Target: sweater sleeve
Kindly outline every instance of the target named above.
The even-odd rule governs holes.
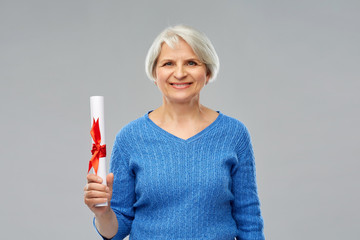
[[[129,155],[127,152],[127,148],[124,142],[121,138],[121,131],[116,138],[113,147],[110,163],[110,172],[114,173],[113,192],[111,202],[111,208],[115,213],[117,218],[118,224],[118,231],[112,240],[121,240],[125,238],[130,233],[132,221],[134,217],[134,213],[133,204],[135,200],[134,181],[134,176],[129,168]]]
[[[237,238],[239,240],[261,240],[265,239],[263,232],[263,221],[260,209],[260,202],[258,197],[256,180],[256,176],[254,156],[249,134],[246,128],[244,126],[237,149],[238,162],[232,171],[232,190],[234,195],[234,199],[232,206],[233,215],[236,222],[238,231]]]

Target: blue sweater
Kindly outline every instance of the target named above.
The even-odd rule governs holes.
[[[110,163],[110,171],[114,173],[114,181],[111,207],[116,214],[119,226],[117,234],[113,239],[122,239],[130,233],[130,240],[231,240],[235,239],[257,240],[264,239],[263,230],[263,223],[257,191],[254,159],[249,134],[245,126],[240,122],[219,112],[218,117],[211,125],[191,138],[184,140],[169,133],[159,127],[149,119],[148,114],[126,125],[116,136]]]

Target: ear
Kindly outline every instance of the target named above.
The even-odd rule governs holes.
[[[206,80],[205,85],[207,85],[209,81],[211,76],[210,72],[208,72],[206,76]]]
[[[157,85],[157,75],[156,68],[154,68],[152,74],[154,80],[154,84]]]

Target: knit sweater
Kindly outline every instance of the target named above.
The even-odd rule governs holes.
[[[130,233],[130,240],[234,240],[232,239],[257,240],[264,239],[263,230],[263,223],[257,191],[254,158],[249,134],[245,126],[239,121],[220,113],[217,119],[210,125],[202,131],[186,140],[177,137],[159,127],[149,118],[147,114],[125,126],[117,135],[114,143],[110,166],[110,172],[114,173],[113,193],[111,203],[111,207],[117,216],[118,224],[118,231],[113,239],[122,239]]]

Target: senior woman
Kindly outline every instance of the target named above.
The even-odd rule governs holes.
[[[264,239],[263,230],[263,223],[257,191],[254,159],[249,134],[245,126],[239,121],[200,104],[200,92],[205,85],[216,77],[219,67],[219,62],[216,52],[208,38],[202,33],[192,28],[180,25],[165,29],[155,40],[149,50],[146,60],[146,72],[149,78],[153,80],[161,92],[163,101],[161,106],[126,125],[116,136],[110,163],[110,173],[107,177],[107,187],[101,184],[102,179],[92,174],[87,175],[88,183],[85,188],[85,203],[95,214],[94,225],[101,236],[105,239],[122,239],[130,234],[130,240],[201,239],[211,240],[254,239]],[[109,201],[108,207],[94,207],[104,201]]]

